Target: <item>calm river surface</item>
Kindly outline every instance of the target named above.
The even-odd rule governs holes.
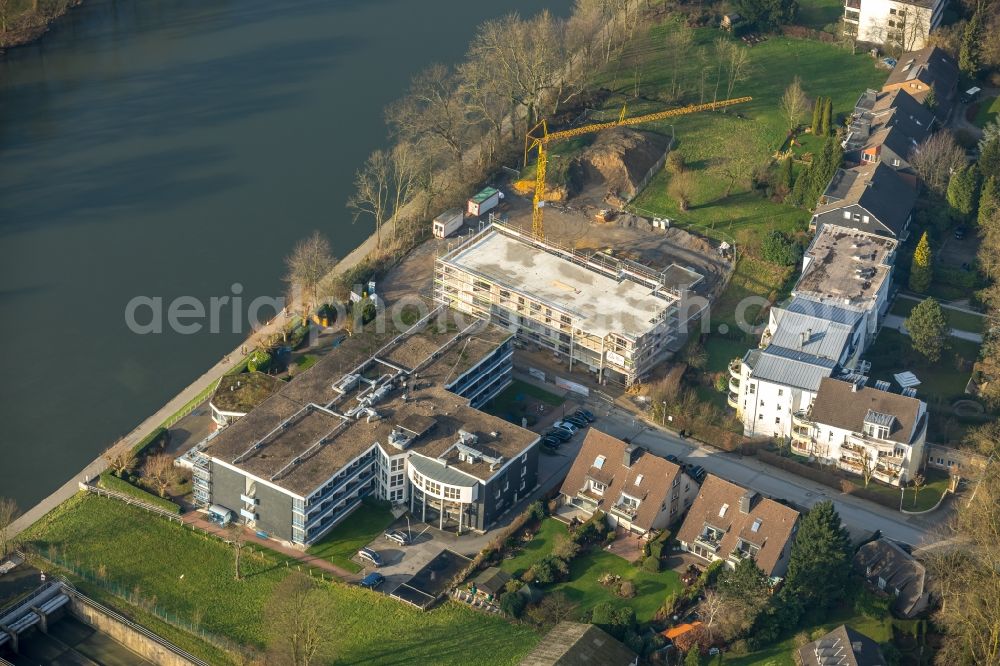
[[[353,224],[345,207],[354,171],[386,138],[381,109],[404,90],[411,75],[432,62],[458,62],[479,22],[515,10],[527,16],[543,7],[566,14],[571,0],[246,0],[240,1],[86,0],[37,44],[0,56],[0,460],[0,495],[13,496],[25,510],[68,479],[118,436],[122,436],[240,342],[246,333],[135,335],[125,326],[125,304],[138,295],[172,298],[226,296],[237,281],[246,302],[258,295],[281,296],[283,259],[295,242],[317,228],[327,234],[342,257],[371,232],[370,226]]]

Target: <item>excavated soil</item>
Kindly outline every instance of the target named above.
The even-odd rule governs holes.
[[[670,140],[662,135],[619,127],[604,131],[575,159],[570,171],[574,193],[591,198],[605,199],[611,197],[629,199],[636,195],[643,179],[651,168],[664,154]]]

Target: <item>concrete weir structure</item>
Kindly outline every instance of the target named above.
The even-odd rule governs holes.
[[[702,275],[674,264],[660,271],[601,252],[582,253],[530,235],[496,221],[479,232],[469,236],[437,259],[435,270],[435,300],[463,312],[487,317],[526,341],[543,346],[568,359],[570,366],[581,364],[601,379],[631,385],[668,357],[668,345],[680,334],[679,307],[683,294],[703,279]]]

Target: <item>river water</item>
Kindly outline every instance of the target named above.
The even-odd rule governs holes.
[[[126,326],[125,307],[135,296],[162,297],[165,308],[176,297],[233,296],[235,282],[245,303],[257,296],[281,296],[283,259],[297,240],[320,228],[343,257],[371,232],[370,224],[354,224],[345,204],[356,168],[387,139],[381,109],[404,90],[411,76],[431,62],[458,62],[481,21],[513,11],[531,15],[545,5],[559,15],[569,12],[570,0],[424,0],[86,0],[37,44],[10,51],[0,62],[0,496],[13,496],[25,509],[66,481],[116,438],[129,431],[240,342],[249,331],[231,327],[231,310],[220,309],[220,333],[136,335]]]

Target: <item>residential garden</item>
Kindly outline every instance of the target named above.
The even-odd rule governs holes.
[[[362,504],[319,541],[307,549],[308,554],[327,560],[342,568],[356,573],[364,569],[352,559],[358,551],[384,532],[394,520],[388,504],[367,497]]]
[[[234,545],[113,500],[82,493],[54,510],[24,534],[24,545],[45,570],[63,572],[87,594],[133,617],[212,664],[240,663],[248,655],[233,656],[240,645],[250,654],[262,654],[274,639],[264,618],[268,608],[279,602],[274,592],[286,577],[297,573],[301,565],[274,552],[256,548],[243,550],[241,579],[234,578]],[[316,580],[319,592],[336,612],[338,630],[330,635],[332,654],[343,663],[362,663],[388,658],[408,662],[471,664],[517,663],[540,639],[530,626],[519,625],[448,602],[428,612],[419,611],[380,594],[336,582]]]

